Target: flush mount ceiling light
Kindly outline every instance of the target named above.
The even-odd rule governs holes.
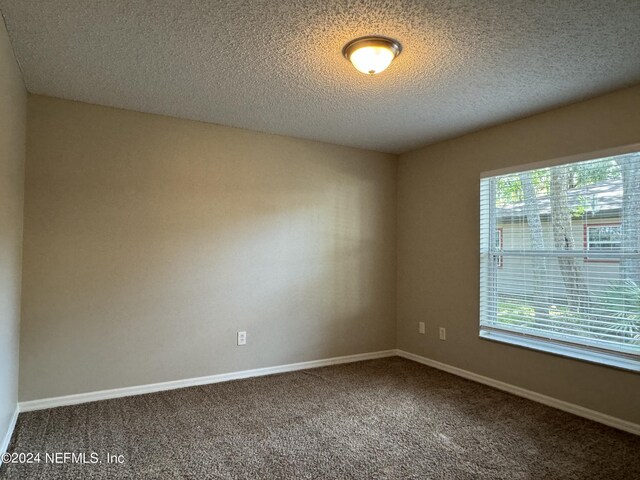
[[[343,49],[343,54],[353,65],[357,70],[365,74],[372,75],[377,74],[385,70],[391,63],[402,51],[402,45],[397,41],[389,38],[377,36],[368,36],[355,39],[346,44]]]

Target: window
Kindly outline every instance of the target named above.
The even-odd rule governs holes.
[[[496,227],[495,244],[495,249],[496,251],[500,251],[502,250],[504,245],[503,234],[504,230],[503,227],[498,227],[497,229]],[[503,268],[503,257],[501,256],[497,256],[496,258],[497,266],[501,268],[502,266]]]
[[[636,371],[640,368],[640,145],[617,154],[584,160],[505,173],[483,175],[481,182],[481,249],[480,337]]]
[[[622,245],[622,228],[620,223],[609,224],[584,225],[584,248],[586,252],[612,252],[619,251]],[[592,259],[586,256],[584,261],[598,262],[619,261],[619,259],[602,260]]]

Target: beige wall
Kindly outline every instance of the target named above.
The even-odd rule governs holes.
[[[22,242],[23,199],[26,119],[26,93],[18,66],[15,60],[5,27],[0,16],[0,445],[17,406],[18,392],[18,361],[20,306]]]
[[[398,175],[398,347],[445,363],[631,421],[640,423],[640,377],[636,374],[479,339],[478,335],[479,305],[479,172],[640,142],[640,86],[434,145],[400,156]],[[437,332],[440,325],[447,328],[447,341],[438,341]],[[419,320],[427,322],[427,335],[417,334]]]
[[[478,339],[479,239],[479,174],[483,171],[640,142],[640,86],[598,98],[435,145],[396,158],[388,155],[37,96],[29,96],[23,315],[21,346],[20,399],[26,400],[186,378],[397,347],[459,367],[640,424],[640,383],[636,374]],[[248,330],[249,346],[235,347],[236,330]],[[437,327],[447,327],[448,341],[437,341]],[[427,321],[427,335],[417,335],[417,322]]]
[[[395,156],[32,95],[28,96],[28,153],[25,210],[23,321],[21,343],[20,400],[26,400],[144,384],[393,348],[395,344],[396,204],[396,160]],[[248,331],[248,346],[236,347],[237,330]]]

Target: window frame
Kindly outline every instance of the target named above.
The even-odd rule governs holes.
[[[484,250],[495,243],[494,237],[497,227],[494,215],[484,211],[482,201],[483,197],[482,188],[483,181],[487,178],[533,170],[633,153],[640,152],[640,143],[624,146],[519,165],[490,171],[482,172],[480,176],[480,291],[479,339],[501,343],[569,358],[640,373],[640,355],[630,353],[592,348],[582,342],[573,344],[565,339],[561,340],[537,337],[483,324],[483,309],[497,309],[498,296],[488,294],[497,280],[498,263],[492,261],[491,256],[501,258],[500,265],[505,255],[501,248],[500,255]],[[495,203],[495,188],[491,187],[487,200]],[[621,260],[599,259],[608,262],[618,262]],[[586,246],[584,252],[576,251],[580,256],[585,256]],[[487,230],[487,238],[483,238],[483,229]],[[603,223],[592,226],[605,226]],[[492,263],[495,267],[491,268]]]

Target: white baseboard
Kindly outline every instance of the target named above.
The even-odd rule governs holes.
[[[512,394],[589,419],[633,434],[640,435],[640,425],[627,421],[596,411],[522,388],[449,365],[408,352],[401,350],[397,350],[397,355],[404,358],[477,382],[481,383]]]
[[[2,464],[2,455],[6,452],[8,448],[14,431],[18,416],[19,412],[18,406],[16,406],[14,413],[10,421],[7,431],[4,436],[1,444],[0,445],[0,467]]]
[[[97,401],[170,390],[194,386],[210,384],[234,380],[314,368],[388,357],[396,355],[396,350],[390,350],[351,355],[290,364],[214,375],[166,382],[91,392],[19,402],[19,411],[24,412],[85,403]]]
[[[592,420],[640,436],[640,425],[599,412],[503,382],[401,350],[382,351],[338,357],[256,369],[214,375],[180,380],[78,394],[20,402],[4,441],[0,453],[4,452],[8,446],[17,419],[18,411],[25,412],[50,408],[143,394],[222,382],[233,380],[274,374],[394,356],[399,356],[480,383]]]

